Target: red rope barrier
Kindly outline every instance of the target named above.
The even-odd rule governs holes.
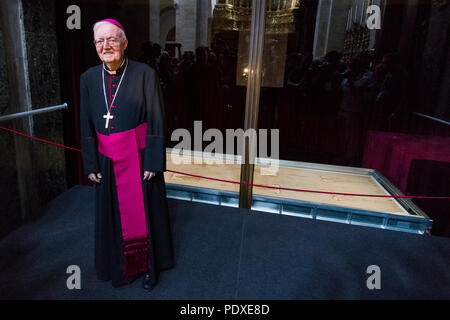
[[[34,139],[51,144],[59,146],[73,150],[81,152],[81,150],[79,149],[74,148],[66,146],[56,143],[46,140],[31,136],[14,130],[6,128],[2,126],[0,126],[0,128],[20,135]]]
[[[312,193],[326,194],[333,195],[350,196],[367,197],[392,198],[424,199],[450,199],[450,197],[442,197],[420,196],[404,196],[382,195],[358,194],[347,193],[331,192],[312,190],[278,187],[270,186],[254,184],[221,179],[208,177],[197,175],[171,170],[166,170],[169,172],[175,173],[188,176],[228,183],[239,184],[256,187],[267,188],[282,190],[301,192]],[[31,136],[17,131],[0,126],[0,128],[23,136],[41,141],[73,150],[81,152],[81,150],[56,143],[46,140]]]
[[[168,171],[194,177],[198,177],[200,178],[213,180],[223,182],[238,184],[242,184],[250,186],[265,188],[269,188],[283,190],[302,192],[315,193],[335,195],[351,196],[370,197],[393,198],[405,198],[426,199],[450,199],[450,197],[437,197],[415,196],[402,196],[380,195],[358,194],[331,192],[321,191],[301,189],[289,188],[269,186],[264,185],[252,184],[227,180],[218,179],[185,173],[171,170],[166,170]]]

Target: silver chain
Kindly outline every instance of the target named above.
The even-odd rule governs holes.
[[[103,90],[105,101],[106,108],[108,113],[110,113],[111,106],[112,106],[118,94],[120,87],[121,84],[126,72],[128,64],[128,60],[127,58],[127,63],[125,67],[124,72],[120,80],[114,97],[112,101],[110,106],[108,107],[107,99],[106,94],[105,84],[104,75],[104,66],[102,69],[102,76],[103,86]]]

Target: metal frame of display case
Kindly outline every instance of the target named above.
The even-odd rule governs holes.
[[[403,215],[336,206],[284,198],[253,195],[251,210],[277,214],[282,214],[300,217],[376,228],[420,234],[425,234],[431,229],[432,221],[426,214],[409,199],[405,198],[392,199],[400,206],[411,215]],[[214,189],[166,183],[166,192],[168,198],[239,208],[239,193]],[[286,167],[320,170],[331,172],[363,175],[372,177],[389,195],[402,196],[401,192],[384,177],[374,170],[359,168],[280,160],[278,165]],[[192,151],[192,155],[196,157],[212,157],[208,153]],[[223,155],[223,159],[228,159],[240,162],[240,156]],[[263,158],[256,158],[256,164],[265,165],[269,159]],[[168,148],[168,154],[172,149]]]

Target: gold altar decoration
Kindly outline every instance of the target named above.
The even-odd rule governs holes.
[[[251,6],[251,0],[219,0],[216,4],[213,14],[213,34],[214,34],[220,31],[250,31],[252,9]],[[266,2],[266,23],[265,27],[266,33],[284,34],[293,33],[295,32],[294,20],[294,10],[300,7],[300,0],[270,0]]]

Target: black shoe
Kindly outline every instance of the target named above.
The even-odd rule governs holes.
[[[151,283],[151,279],[150,274],[145,274],[143,280],[143,287],[145,291],[151,291],[153,289],[153,285]]]

